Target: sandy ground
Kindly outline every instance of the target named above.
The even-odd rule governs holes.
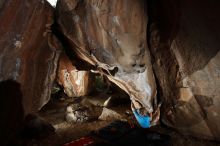
[[[96,131],[101,128],[106,126],[115,120],[111,120],[107,121],[96,120],[91,122],[81,123],[68,123],[66,122],[64,117],[65,111],[65,109],[68,103],[72,101],[71,99],[62,100],[58,99],[54,99],[56,100],[51,100],[38,114],[53,125],[55,129],[55,133],[43,138],[27,140],[25,144],[29,146],[61,146],[66,143],[82,137],[87,135],[92,131]],[[199,139],[187,136],[181,135],[182,134],[175,131],[164,126],[159,125],[148,130],[152,131],[156,131],[156,132],[170,136],[172,145],[175,146],[220,146],[220,143],[215,142],[206,140]],[[116,111],[124,116],[126,116],[125,112],[129,109],[130,105],[126,105],[124,106],[120,106],[116,108],[113,109],[116,110]]]
[[[69,98],[65,100],[51,100],[39,113],[39,115],[52,124],[56,130],[55,134],[51,135],[47,138],[36,141],[37,140],[30,142],[32,143],[33,142],[38,145],[57,146],[59,146],[63,144],[82,137],[89,134],[90,132],[95,131],[96,131],[101,128],[105,127],[115,120],[111,119],[107,121],[98,120],[98,119],[94,121],[82,123],[69,123],[65,121],[65,111],[67,104],[71,102],[73,100]],[[131,109],[129,109],[130,105],[124,105],[126,106],[121,106],[110,108],[113,109],[125,117],[126,116],[125,111]]]

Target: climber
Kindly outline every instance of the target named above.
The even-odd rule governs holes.
[[[152,114],[151,112],[149,116],[148,114],[146,115],[141,115],[139,111],[139,109],[135,109],[133,103],[131,103],[131,108],[136,119],[142,128],[150,128],[152,126],[156,125],[156,124],[159,120],[160,115],[160,111],[161,103],[158,105],[157,110]]]

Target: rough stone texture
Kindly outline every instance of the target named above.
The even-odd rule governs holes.
[[[146,2],[143,0],[102,0],[104,1],[96,0],[91,1],[85,0],[63,0],[57,2],[57,22],[65,41],[66,49],[72,52],[81,59],[95,66],[96,71],[104,74],[113,82],[128,93],[136,109],[144,107],[150,114],[154,110],[153,103],[156,97],[156,86],[150,61],[150,57],[147,45],[146,31],[148,19],[146,6]]]
[[[146,40],[149,41],[153,67],[158,85],[159,95],[163,102],[162,122],[169,126],[177,129],[185,134],[219,140],[220,136],[220,89],[220,33],[219,29],[220,23],[219,15],[220,11],[219,6],[220,2],[216,0],[210,1],[182,0],[178,1],[172,0],[148,0],[150,21],[148,39],[146,38],[148,19],[146,3],[142,0],[59,0],[57,15],[60,37],[69,56],[77,57],[94,66],[93,70],[106,75],[112,81],[129,94],[136,108],[144,107],[149,113],[156,109],[152,106],[156,96],[156,87]],[[7,137],[5,141],[11,138],[21,124],[24,113],[29,113],[38,110],[49,100],[52,83],[55,77],[60,45],[51,31],[53,9],[43,0],[0,0],[0,76],[1,86],[1,118],[1,126],[8,125],[8,127],[3,127],[4,134],[1,138]],[[66,57],[60,59],[59,80],[71,97],[75,93],[72,86],[67,86],[70,81],[63,78],[66,71],[73,79],[77,72],[71,73],[74,67]],[[72,90],[69,94],[68,88]],[[77,61],[77,65],[82,64]]]
[[[219,28],[220,24],[219,13],[220,15],[219,1],[207,1],[185,0],[176,1],[172,0],[165,1],[161,0],[154,1],[150,1],[150,7],[149,12],[151,24],[150,37],[151,35],[150,44],[154,71],[159,85],[160,95],[164,100],[164,106],[162,115],[162,122],[179,130],[183,133],[195,136],[209,138],[219,140],[220,136],[220,71],[220,33]]]
[[[11,79],[17,82],[21,85],[21,90],[23,95],[22,102],[25,113],[28,113],[36,111],[46,104],[49,99],[53,82],[56,72],[56,68],[60,51],[58,49],[60,45],[55,36],[51,32],[50,27],[53,22],[53,14],[54,10],[46,1],[42,0],[9,0],[5,1],[1,1],[0,6],[0,21],[1,19],[0,28],[0,81]],[[7,97],[0,97],[5,99],[6,102]]]
[[[59,60],[58,72],[57,77],[58,82],[63,88],[68,97],[77,97],[87,95],[94,89],[94,75],[92,75],[90,71],[86,71],[78,70],[76,68],[71,61],[66,55],[62,54]]]

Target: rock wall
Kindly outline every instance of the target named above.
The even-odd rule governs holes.
[[[60,67],[58,73],[60,82],[64,87],[65,75],[61,70],[66,69],[69,75],[75,77],[71,73],[75,65],[87,68],[106,75],[109,79],[129,94],[136,109],[145,108],[150,114],[155,108],[152,102],[156,102],[156,93],[158,88],[159,93],[158,97],[163,101],[162,118],[163,123],[180,131],[185,134],[218,140],[220,136],[220,96],[220,33],[219,29],[220,23],[219,15],[220,11],[219,6],[220,2],[216,0],[211,1],[181,0],[177,1],[171,0],[148,0],[148,4],[143,0],[106,0],[102,1],[96,0],[60,0],[57,7],[56,22],[58,26],[57,31],[69,58],[80,59],[92,65],[88,67],[80,61],[72,66],[71,61],[65,57],[60,60]],[[61,44],[51,32],[51,26],[53,22],[53,8],[43,0],[0,0],[0,57],[1,105],[1,114],[5,121],[0,121],[8,124],[13,127],[7,129],[13,131],[18,127],[8,122],[15,110],[20,116],[14,118],[22,121],[21,117],[28,113],[36,111],[49,101],[52,84],[55,78]],[[15,97],[15,102],[12,110],[8,107]],[[70,97],[76,93],[71,89]],[[157,89],[155,83],[154,74],[156,77]],[[15,91],[16,95],[9,92]]]
[[[219,27],[220,23],[219,16],[220,12],[219,5],[219,1],[210,1],[182,0],[178,1],[170,0],[166,1],[161,0],[149,1],[149,13],[151,25],[149,25],[150,30],[149,35],[150,48],[153,61],[154,72],[158,81],[160,96],[163,100],[164,109],[163,107],[162,122],[169,126],[178,129],[183,133],[199,137],[209,138],[219,140],[220,136],[220,70],[220,32]]]
[[[59,60],[58,70],[57,77],[57,81],[63,88],[68,97],[77,97],[87,95],[93,90],[95,89],[94,86],[95,77],[90,71],[82,70],[77,70],[77,68],[75,67],[73,62],[64,54],[62,54]]]
[[[58,62],[60,44],[56,38],[51,32],[50,28],[53,23],[53,14],[54,10],[46,1],[34,0],[9,0],[5,1],[3,0],[0,4],[0,47],[0,81],[3,81],[9,79],[13,80],[17,82],[21,85],[22,94],[23,94],[22,102],[25,113],[28,113],[36,111],[42,107],[43,105],[47,103],[50,97],[51,89],[54,78],[55,80],[57,62]],[[1,98],[5,98],[5,102],[7,99],[7,97],[0,97]]]
[[[144,0],[131,1],[125,0],[112,0],[110,1],[106,0],[102,1],[96,0],[90,1],[82,0],[84,1],[74,0],[63,0],[57,2],[56,20],[58,24],[61,35],[65,41],[65,49],[73,53],[81,59],[94,66],[93,71],[104,74],[113,82],[128,93],[136,109],[144,108],[148,113],[152,113],[155,109],[153,102],[156,101],[156,86],[151,64],[146,35],[147,33],[147,25],[148,19],[146,3]]]

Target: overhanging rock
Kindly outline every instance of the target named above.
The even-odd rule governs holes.
[[[113,82],[129,94],[136,109],[144,108],[148,113],[152,113],[154,110],[153,103],[156,99],[156,87],[151,65],[149,51],[147,45],[147,24],[148,20],[146,4],[144,0],[129,1],[123,0],[122,1],[114,0],[109,1],[107,0],[101,1],[97,0],[93,1],[65,0],[57,2],[57,22],[62,34],[66,41],[65,45],[68,44],[68,48],[80,58],[96,67],[96,72],[104,74]],[[118,72],[114,72],[117,68]]]

